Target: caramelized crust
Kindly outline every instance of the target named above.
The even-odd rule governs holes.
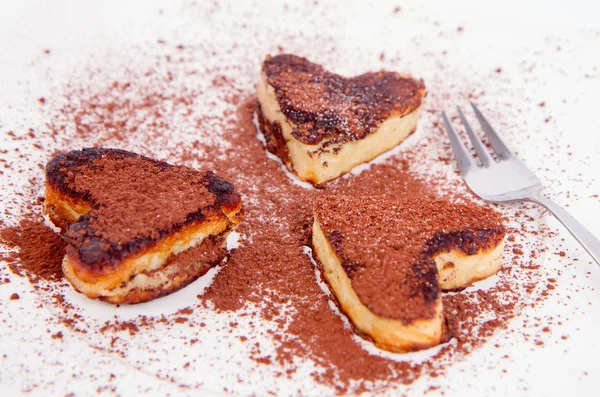
[[[186,286],[205,274],[213,267],[219,264],[227,255],[227,251],[225,247],[225,237],[229,233],[225,232],[220,235],[207,237],[197,246],[190,248],[179,254],[172,254],[161,268],[153,270],[145,270],[131,276],[126,280],[109,289],[102,287],[101,283],[88,283],[74,275],[77,259],[67,255],[63,264],[63,270],[66,277],[76,290],[91,298],[95,298],[112,303],[141,303],[170,294]]]
[[[503,242],[505,230],[495,212],[483,207],[452,204],[443,200],[408,199],[397,201],[368,197],[325,196],[317,200],[315,207],[315,217],[337,256],[341,259],[343,267],[361,301],[372,311],[381,317],[395,319],[408,323],[418,319],[431,318],[434,314],[433,306],[441,292],[435,256],[445,253],[455,251],[469,255],[492,251]]]
[[[495,273],[500,267],[503,247],[504,229],[496,214],[488,209],[476,206],[454,205],[442,200],[405,199],[399,202],[373,197],[324,196],[315,202],[312,241],[316,261],[340,308],[349,318],[358,334],[371,340],[381,348],[396,352],[406,352],[426,348],[444,342],[449,336],[444,324],[441,288],[462,286]]]
[[[66,246],[66,263],[70,268],[70,272],[83,282],[92,283],[100,287],[108,289],[113,288],[129,280],[131,276],[146,270],[154,270],[167,260],[170,255],[180,252],[178,246],[195,246],[206,238],[223,233],[230,227],[230,223],[224,216],[214,216],[205,221],[192,223],[162,238],[146,248],[135,253],[125,254],[117,265],[104,268],[100,268],[96,266],[89,266],[82,258],[78,249],[71,245]]]
[[[66,153],[51,160],[46,167],[46,198],[44,210],[54,224],[60,227],[68,244],[63,269],[68,279],[80,291],[91,297],[99,297],[112,302],[138,302],[168,293],[185,285],[207,271],[204,267],[190,262],[187,270],[169,265],[171,257],[202,245],[203,241],[213,236],[224,236],[240,222],[242,211],[241,197],[230,183],[210,172],[200,172],[186,167],[174,166],[122,150],[93,148]],[[136,287],[131,283],[135,278],[147,280],[147,284]],[[178,268],[180,274],[171,274],[168,279],[160,272],[168,272]],[[154,277],[142,276],[147,273]],[[203,258],[197,258],[199,264]]]
[[[417,80],[402,74],[384,71],[366,73],[352,78],[348,78],[326,71],[322,66],[312,63],[305,58],[287,54],[268,56],[263,64],[263,71],[267,78],[267,83],[274,88],[275,94],[281,110],[285,116],[295,127],[291,133],[294,138],[305,144],[315,145],[326,139],[332,142],[344,142],[362,139],[376,130],[384,121],[393,116],[401,117],[414,111],[420,107],[425,94],[425,86],[422,80]]]
[[[301,179],[318,187],[352,170],[355,166],[371,160],[398,145],[416,130],[426,88],[422,81],[397,73],[383,71],[347,78],[328,72],[323,68],[303,58],[291,55],[279,55],[265,59],[257,88],[258,106],[258,125],[265,139],[267,150],[279,157],[287,168]]]
[[[72,197],[65,194],[62,194],[53,188],[51,184],[46,184],[45,195],[44,211],[49,217],[55,226],[59,227],[61,229],[61,233],[65,234],[70,225],[77,221],[77,219],[91,210],[90,204],[82,198]]]
[[[314,249],[316,262],[324,279],[335,296],[338,306],[349,318],[355,332],[361,336],[374,342],[378,347],[395,352],[407,352],[426,348],[440,343],[445,336],[442,301],[440,296],[430,303],[428,308],[430,313],[407,323],[396,319],[382,317],[376,314],[362,302],[353,288],[351,281],[343,267],[341,260],[325,236],[316,217],[313,224],[312,244]]]
[[[265,118],[259,102],[256,103],[256,113],[258,116],[258,122],[259,128],[265,139],[267,150],[279,157],[286,166],[291,167],[289,152],[282,131],[281,124],[277,121],[270,121]]]
[[[234,190],[234,186],[211,172],[202,173],[186,167],[177,167],[129,152],[113,149],[94,148],[70,152],[56,157],[49,162],[46,169],[47,181],[47,190],[46,212],[57,226],[69,226],[64,239],[77,250],[83,266],[88,266],[90,272],[102,273],[122,261],[123,257],[134,255],[169,235],[191,224],[200,222],[219,214],[235,222],[241,207],[241,198]],[[74,203],[78,208],[78,216],[69,216],[64,209]],[[177,200],[187,200],[179,209]],[[163,221],[153,222],[156,217],[167,218]],[[148,181],[140,180],[140,172]],[[122,230],[110,230],[112,225]],[[157,225],[147,225],[146,220]],[[157,196],[162,196],[162,204]],[[179,210],[174,214],[175,207]]]

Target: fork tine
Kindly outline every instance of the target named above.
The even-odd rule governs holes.
[[[461,142],[457,133],[454,129],[449,120],[445,112],[442,112],[443,119],[445,124],[447,134],[449,138],[452,150],[457,161],[459,168],[464,175],[469,169],[475,165],[471,156],[465,147]]]
[[[475,134],[465,116],[460,107],[457,107],[458,112],[461,119],[465,127],[467,133],[475,149],[478,156],[484,167],[488,167],[495,162],[477,135]]]
[[[471,105],[477,118],[480,123],[483,130],[489,140],[491,145],[499,158],[504,159],[509,158],[514,156],[514,155],[501,139],[491,126],[487,120],[482,114],[473,102],[470,102]]]

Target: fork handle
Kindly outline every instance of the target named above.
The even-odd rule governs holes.
[[[580,223],[566,211],[550,199],[542,195],[536,195],[529,198],[529,200],[541,205],[551,212],[567,229],[586,250],[600,266],[600,241]]]

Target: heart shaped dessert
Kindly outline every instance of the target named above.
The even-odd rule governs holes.
[[[441,290],[459,288],[494,274],[501,268],[505,230],[497,214],[490,209],[473,205],[452,204],[443,200],[407,199],[395,201],[374,197],[323,196],[315,202],[312,241],[314,252],[322,274],[343,312],[348,316],[358,333],[373,340],[376,345],[389,351],[404,352],[430,347],[444,341],[444,323]]]
[[[357,165],[370,160],[399,144],[416,129],[421,106],[426,93],[424,82],[399,73],[382,71],[367,73],[349,79],[329,72],[324,68],[298,56],[284,54],[266,58],[263,64],[261,78],[258,86],[259,124],[266,141],[267,149],[279,157],[288,168],[296,173],[301,179],[317,185],[332,180],[349,171]]]
[[[242,207],[240,195],[236,193],[232,184],[210,172],[201,172],[184,166],[175,166],[126,151],[113,149],[94,148],[68,152],[54,158],[46,165],[46,194],[44,212],[61,230],[67,245],[62,272],[75,289],[91,298],[98,298],[114,303],[135,303],[147,301],[180,289],[204,274],[226,256],[225,241],[227,235],[241,221]]]

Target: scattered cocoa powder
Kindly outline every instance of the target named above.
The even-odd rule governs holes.
[[[257,139],[252,119],[255,108],[251,100],[241,107],[236,128],[231,131],[232,139],[245,150],[229,152],[226,162],[222,164],[232,176],[242,173],[246,176],[235,184],[241,191],[253,198],[248,203],[246,221],[240,225],[239,233],[251,236],[252,244],[246,244],[238,248],[201,299],[211,301],[219,310],[239,310],[249,301],[262,302],[266,294],[273,304],[266,306],[260,314],[269,319],[276,318],[282,305],[291,302],[297,312],[291,320],[281,322],[282,333],[275,339],[280,345],[274,358],[275,362],[293,366],[294,357],[309,357],[325,368],[323,374],[314,374],[315,380],[336,386],[339,393],[347,392],[350,384],[354,384],[357,391],[370,389],[377,381],[410,383],[420,375],[435,366],[436,359],[418,365],[408,362],[399,362],[368,354],[361,346],[352,340],[352,332],[329,307],[328,300],[315,281],[314,269],[301,247],[309,243],[313,204],[316,197],[324,194],[341,193],[358,196],[377,195],[393,198],[416,196],[423,197],[435,197],[435,185],[425,184],[404,165],[418,155],[418,148],[404,153],[388,163],[372,165],[369,170],[349,178],[342,178],[325,186],[323,190],[306,190],[296,185],[279,169],[280,165],[273,161],[266,161],[265,150]],[[510,283],[504,282],[485,292],[469,292],[443,297],[444,313],[451,331],[459,342],[457,348],[445,347],[437,356],[462,354],[485,342],[486,338],[515,315],[515,304],[522,298],[516,293],[512,294]],[[492,312],[494,320],[478,325],[475,320],[482,312]],[[264,354],[256,354],[260,361],[264,363]],[[301,303],[311,301],[311,306]]]
[[[444,346],[434,357],[419,364],[408,361],[397,361],[367,352],[355,341],[353,332],[330,306],[329,298],[319,286],[314,267],[302,248],[309,244],[312,209],[316,197],[324,194],[339,193],[359,196],[380,195],[395,199],[410,196],[434,198],[442,192],[453,199],[472,203],[473,198],[445,180],[423,180],[411,170],[412,165],[419,162],[431,139],[439,139],[439,124],[422,142],[381,164],[374,164],[361,173],[341,178],[325,186],[323,190],[308,190],[294,183],[283,171],[280,164],[270,159],[257,137],[253,121],[255,98],[250,94],[245,98],[225,81],[219,81],[223,89],[234,91],[229,100],[240,105],[238,114],[224,114],[222,119],[231,120],[226,137],[233,145],[222,145],[219,140],[197,141],[185,149],[169,149],[171,157],[192,163],[201,157],[204,166],[215,170],[233,182],[245,198],[246,216],[238,231],[245,239],[218,274],[213,283],[197,300],[203,309],[236,312],[250,303],[261,304],[261,309],[252,314],[276,322],[277,328],[269,331],[277,351],[267,352],[254,340],[252,330],[239,339],[252,346],[250,356],[261,365],[288,365],[278,376],[286,376],[294,372],[298,358],[308,358],[324,370],[312,374],[315,380],[335,388],[337,393],[368,391],[372,393],[393,383],[410,383],[423,374],[442,375],[445,362],[457,360],[485,342],[496,329],[504,327],[518,312],[519,303],[523,298],[508,277],[501,278],[495,286],[484,291],[467,290],[443,296],[444,315],[457,344]],[[74,91],[47,133],[56,139],[70,136],[67,126],[75,125],[76,136],[93,146],[109,141],[127,145],[144,125],[151,125],[146,136],[157,140],[152,144],[160,146],[169,130],[165,109],[159,105],[169,100],[186,112],[193,109],[196,92],[192,90],[163,94],[160,89],[143,86],[139,81],[115,82],[101,92]],[[0,236],[4,244],[17,250],[6,259],[12,270],[28,276],[32,282],[59,278],[64,244],[37,216],[25,217],[46,234],[34,244],[9,227],[3,226]],[[170,316],[142,316],[136,320],[107,322],[98,332],[109,337],[115,333],[124,332],[122,340],[150,330],[157,324],[173,324],[177,318],[188,318],[192,313],[183,312]],[[501,272],[509,276],[518,269],[522,284],[534,291],[539,264],[510,255]],[[64,319],[76,330],[84,321],[59,293],[54,299],[56,305],[64,309]],[[527,220],[524,214],[515,213],[513,217],[522,221],[520,227],[509,229],[509,235],[528,235]],[[44,268],[56,267],[52,277],[31,265],[30,257],[41,259]],[[134,90],[142,91],[144,100],[137,102],[129,99]],[[293,307],[295,315],[281,318],[285,305]],[[114,353],[124,356],[116,347],[120,342],[114,339]],[[512,243],[509,238],[507,251],[514,253]],[[198,343],[198,337],[189,339],[190,345]],[[450,157],[446,154],[447,164],[454,166]],[[39,214],[39,205],[32,208]]]
[[[22,219],[17,226],[0,228],[0,242],[14,250],[0,255],[0,259],[4,260],[15,274],[27,276],[33,282],[40,280],[56,281],[62,278],[62,262],[66,245],[59,235],[55,233],[45,225],[41,214],[32,214]]]
[[[109,331],[117,332],[126,331],[132,336],[139,332],[139,326],[135,322],[129,321],[124,321],[122,322],[118,321],[114,323],[107,322],[100,330],[101,333],[105,333]]]
[[[282,171],[280,164],[267,158],[265,149],[257,138],[253,120],[256,99],[251,98],[241,104],[229,137],[237,146],[225,150],[209,146],[204,149],[225,155],[207,159],[206,164],[234,182],[237,190],[250,199],[246,201],[246,218],[237,231],[250,238],[253,243],[244,243],[233,252],[227,265],[223,267],[211,286],[199,298],[201,303],[210,303],[215,310],[240,311],[249,301],[264,305],[256,314],[266,319],[274,319],[280,328],[272,333],[277,349],[275,354],[263,352],[257,343],[250,355],[257,363],[268,365],[287,365],[293,373],[297,357],[309,358],[323,368],[322,372],[313,374],[314,380],[334,387],[339,393],[373,390],[393,382],[411,383],[423,373],[443,371],[442,358],[466,354],[486,341],[495,329],[504,327],[515,314],[516,303],[522,298],[512,291],[510,283],[503,281],[487,291],[461,292],[443,297],[444,313],[450,331],[458,344],[443,347],[435,357],[420,364],[392,360],[366,352],[353,338],[353,333],[330,307],[329,300],[317,283],[314,268],[302,247],[309,244],[312,209],[316,197],[324,194],[341,193],[358,196],[377,195],[393,198],[416,196],[435,198],[437,185],[423,181],[409,170],[409,166],[419,155],[420,146],[404,152],[384,164],[376,164],[360,174],[342,178],[327,185],[321,190],[308,190],[297,185]],[[22,253],[12,259],[12,270],[29,274],[47,274],[31,264],[31,256],[55,265],[55,277],[59,277],[64,243],[40,221],[22,220],[23,227],[33,228],[46,237],[33,244],[12,228],[2,230],[3,240]],[[110,322],[99,330],[103,334],[125,331],[132,336],[160,322],[165,324],[183,322],[182,313],[170,319],[163,316],[155,319],[147,317],[127,322]],[[281,309],[290,303],[297,312],[292,318],[280,319]],[[535,271],[537,264],[523,264],[516,259],[503,270],[508,272],[511,265]],[[484,312],[492,315],[492,320],[478,323],[477,319]],[[79,319],[75,316],[68,320],[74,330]],[[253,343],[250,332],[245,343]],[[509,230],[509,233],[527,233],[519,230]],[[114,353],[124,355],[115,346]]]

